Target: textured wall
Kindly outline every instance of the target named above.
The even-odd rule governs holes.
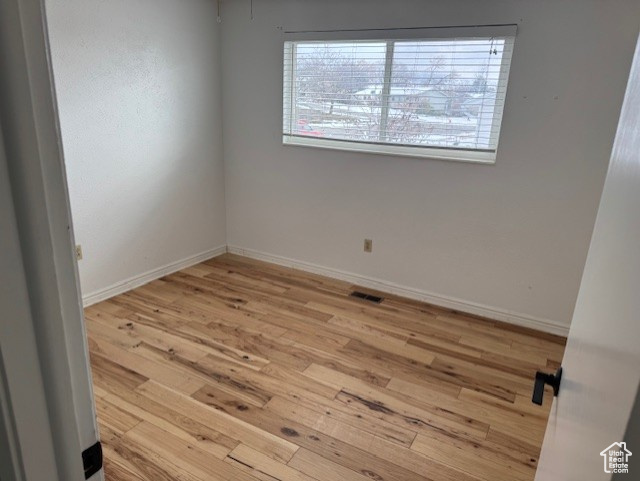
[[[83,246],[84,258],[79,264],[83,294],[90,294],[144,273],[226,244],[221,122],[219,32],[215,2],[208,0],[46,0],[53,60],[76,240]]]
[[[567,327],[572,315],[613,140],[638,29],[640,2],[629,0],[606,2],[599,0],[397,0],[328,0],[324,1],[266,0],[254,3],[254,21],[250,17],[247,1],[224,2],[222,33],[225,158],[229,244],[349,272],[449,298],[484,305],[504,313],[546,320]],[[493,166],[349,153],[281,145],[282,48],[283,30],[316,30],[492,24],[519,23],[497,161]],[[363,254],[363,238],[374,239],[373,254]]]
[[[605,2],[597,0],[486,0],[315,1],[263,0],[254,3],[255,19],[251,20],[247,1],[225,0],[221,38],[214,3],[208,0],[47,1],[53,54],[76,235],[86,254],[80,266],[85,295],[226,243],[347,272],[511,315],[568,326],[571,318],[608,161],[635,40],[640,4],[632,0]],[[287,147],[281,145],[282,28],[293,30],[515,23],[519,24],[497,164],[489,166]],[[374,238],[374,254],[362,253],[363,238]],[[224,126],[224,166],[221,131]],[[225,235],[225,187],[227,228]]]

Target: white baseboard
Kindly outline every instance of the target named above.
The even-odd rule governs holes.
[[[560,322],[531,316],[510,311],[420,290],[377,279],[301,261],[235,246],[227,246],[227,252],[267,262],[321,275],[341,280],[361,286],[420,301],[434,305],[520,326],[566,337],[569,331],[569,326]]]
[[[103,289],[82,296],[84,308],[136,288],[162,277],[226,253],[228,248],[224,245],[201,253],[146,272],[142,274],[117,283]]]
[[[570,327],[560,322],[544,319],[429,292],[385,281],[289,258],[235,246],[221,246],[150,271],[83,296],[83,305],[86,307],[139,287],[159,278],[221,255],[227,252],[337,279],[361,286],[454,310],[566,337]]]

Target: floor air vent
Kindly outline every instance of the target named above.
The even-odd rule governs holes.
[[[354,297],[378,304],[382,302],[383,298],[381,297],[376,296],[367,294],[359,291],[353,291],[349,296]]]

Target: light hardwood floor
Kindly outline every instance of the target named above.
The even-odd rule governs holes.
[[[106,481],[142,480],[385,481],[524,481],[533,479],[552,397],[547,391],[544,407],[534,406],[530,400],[535,369],[554,370],[561,360],[565,340],[390,296],[379,305],[347,296],[354,287],[343,282],[226,254],[86,309],[88,332],[99,425],[104,446]]]

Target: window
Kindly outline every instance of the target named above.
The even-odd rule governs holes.
[[[494,163],[496,156],[516,26],[466,28],[300,33],[288,33],[284,43],[283,124],[283,142],[289,144],[402,155]]]

